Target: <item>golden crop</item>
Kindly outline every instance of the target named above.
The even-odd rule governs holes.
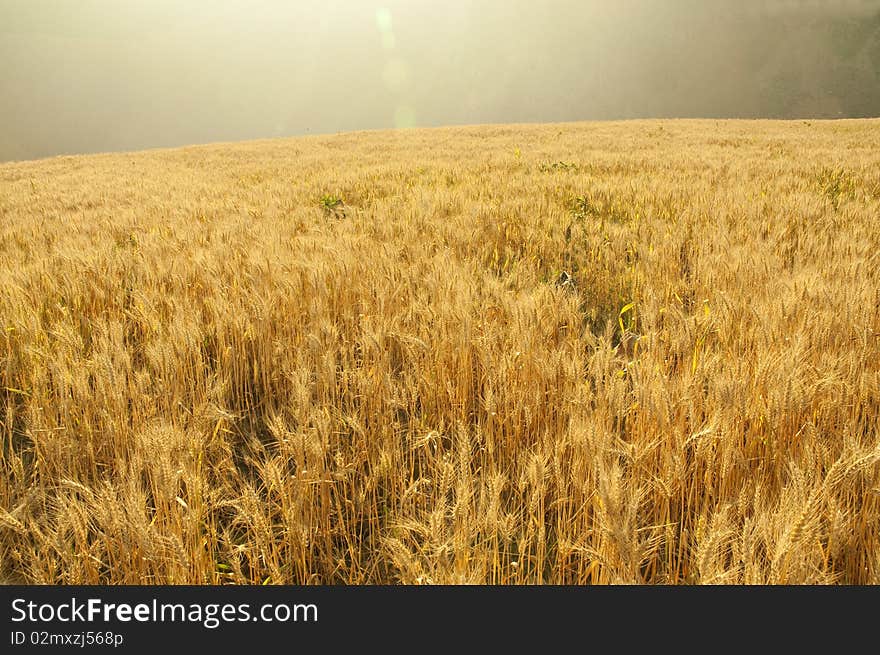
[[[2,164],[0,168],[0,563],[5,581],[56,583],[879,583],[880,563],[880,120],[828,122],[667,121],[453,128],[350,134]]]

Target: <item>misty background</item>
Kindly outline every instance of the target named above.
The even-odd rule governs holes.
[[[546,0],[539,2],[488,0],[211,0],[0,0],[0,160],[30,159],[57,154],[128,150],[199,143],[381,128],[461,124],[676,117],[787,118],[834,118],[880,116],[880,0],[616,0]]]

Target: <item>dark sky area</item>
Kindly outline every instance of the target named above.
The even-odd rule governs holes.
[[[375,128],[487,123],[671,117],[824,118],[880,116],[880,0],[544,0],[540,2],[505,0],[0,0],[0,161],[37,158],[57,154],[110,151]]]

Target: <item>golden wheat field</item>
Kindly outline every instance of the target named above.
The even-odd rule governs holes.
[[[0,187],[0,560],[6,582],[65,584],[274,584],[455,583],[508,584],[879,583],[880,561],[880,120],[849,121],[652,121],[449,128],[357,133],[1,164]]]

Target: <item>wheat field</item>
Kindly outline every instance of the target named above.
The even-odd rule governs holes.
[[[0,164],[0,576],[8,582],[55,584],[707,584],[877,584],[880,573],[880,120],[775,122],[706,120],[487,126],[356,133]]]

